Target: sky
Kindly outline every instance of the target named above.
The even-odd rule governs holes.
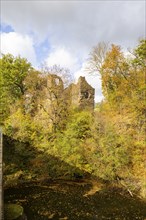
[[[113,43],[121,46],[125,52],[127,48],[134,48],[138,43],[138,39],[146,37],[145,29],[146,5],[146,0],[111,0],[94,1],[90,0],[73,0],[60,1],[27,0],[16,0],[1,0],[1,25],[0,38],[1,54],[11,53],[15,56],[19,55],[26,58],[37,70],[44,64],[49,67],[56,64],[69,69],[76,81],[80,75],[85,76],[89,84],[91,84],[95,89],[95,101],[98,102],[103,99],[101,88],[101,82],[99,74],[90,75],[84,70],[91,51],[94,46],[101,42]]]

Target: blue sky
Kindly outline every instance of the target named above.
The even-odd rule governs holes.
[[[44,60],[47,56],[50,51],[51,47],[50,49],[49,39],[47,38],[42,42],[38,42],[40,43],[35,42],[33,45],[33,48],[35,52],[36,58],[36,62],[38,63],[33,63],[33,59],[32,61],[32,64],[37,67],[44,62]],[[4,32],[5,34],[9,34],[7,36],[11,33],[12,34],[16,33],[14,29],[11,25],[2,23],[0,25],[1,36],[3,36]],[[7,46],[6,51],[6,52],[10,52],[11,53],[11,48]],[[29,33],[28,36],[32,38],[32,39],[34,38],[33,33]],[[21,55],[21,51],[20,50],[20,54],[18,50],[18,52],[16,52],[15,56],[20,55]],[[3,44],[2,46],[3,41],[1,41],[2,51],[3,53]],[[1,39],[3,40],[2,37]],[[11,41],[12,37],[10,40]],[[22,55],[23,57],[23,54]],[[27,56],[26,57],[27,59]],[[30,60],[31,62],[31,59]]]
[[[7,33],[12,32],[14,31],[12,27],[11,26],[7,24],[2,23],[1,22],[0,27],[1,32]]]
[[[37,63],[39,64],[43,63],[45,58],[47,57],[49,52],[51,52],[51,49],[48,38],[42,42],[38,44],[34,44],[34,48],[37,58]]]
[[[9,1],[3,0],[1,3],[1,53],[11,53],[15,56],[20,55],[28,59],[32,63],[34,67],[39,68],[44,62],[47,67],[56,64],[69,69],[76,79],[81,75],[85,75],[87,80],[96,90],[96,101],[99,101],[103,98],[101,90],[101,83],[99,75],[94,76],[90,76],[85,72],[84,68],[90,53],[93,47],[102,41],[117,44],[122,46],[123,50],[127,48],[132,48],[136,46],[139,38],[145,37],[145,18],[146,14],[145,9],[145,0],[133,1],[122,1],[118,0],[108,1],[51,1],[26,1],[15,1],[13,0]]]

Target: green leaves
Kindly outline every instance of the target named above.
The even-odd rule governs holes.
[[[9,94],[13,96],[13,98],[18,98],[22,95],[24,94],[25,88],[23,81],[26,76],[31,68],[31,64],[27,62],[27,60],[23,58],[19,57],[14,58],[12,55],[8,54],[7,55],[3,55],[2,59],[0,61],[1,72],[2,86]]]
[[[141,65],[146,67],[146,39],[141,39],[143,40],[140,40],[139,44],[135,50],[134,49],[134,53],[135,57],[134,62],[136,65],[140,65],[141,67]]]
[[[69,136],[74,137],[81,140],[84,139],[85,139],[91,136],[91,125],[93,121],[93,118],[90,112],[85,112],[84,111],[74,114],[70,122],[67,126],[67,134],[68,132]]]
[[[0,59],[1,75],[1,83],[2,91],[1,98],[4,130],[5,134],[13,138],[22,142],[27,142],[35,147],[36,151],[41,153],[41,159],[39,156],[34,159],[34,168],[36,173],[40,173],[43,165],[44,172],[42,175],[48,175],[50,169],[57,176],[64,172],[73,173],[77,168],[82,172],[88,172],[97,177],[112,181],[120,178],[124,180],[131,177],[138,178],[140,182],[144,183],[144,161],[143,157],[144,153],[145,125],[145,69],[146,47],[146,41],[142,40],[134,50],[135,56],[127,59],[119,46],[111,45],[108,51],[106,45],[101,45],[93,51],[92,58],[94,59],[91,65],[92,69],[100,71],[102,82],[102,88],[105,96],[105,100],[97,106],[94,115],[87,111],[75,111],[67,106],[67,100],[64,100],[63,85],[59,88],[52,84],[48,84],[48,76],[52,81],[58,78],[50,78],[53,76],[41,75],[41,72],[34,70],[26,60],[19,57],[14,58],[12,55],[5,55]],[[61,163],[65,162],[65,168],[60,167],[59,162],[52,163],[51,161],[48,168],[48,154],[56,160],[60,159]],[[31,159],[32,154],[23,156],[21,154],[22,161],[27,157]],[[23,149],[18,145],[17,152],[22,154]]]
[[[32,69],[31,64],[25,59],[20,57],[16,57],[16,58],[9,54],[5,55],[4,54],[0,60],[0,82],[1,92],[0,96],[1,106],[1,112],[2,116],[0,124],[1,122],[3,125],[3,121],[8,115],[10,110],[10,106],[16,102],[17,101],[21,99],[24,94],[26,87],[25,89],[24,81],[25,77],[29,74],[29,70]]]

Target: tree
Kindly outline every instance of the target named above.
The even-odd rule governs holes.
[[[135,57],[134,62],[137,66],[138,65],[146,67],[146,39],[141,39],[143,40],[140,40],[139,44],[135,49],[133,53]]]
[[[25,59],[18,56],[19,57],[13,57],[12,55],[8,54],[7,55],[3,55],[3,56],[0,61],[1,71],[2,85],[8,93],[14,97],[14,99],[19,97],[24,94],[25,90],[25,86],[23,83],[24,78],[29,74],[29,70],[33,69],[32,68],[30,63]]]
[[[60,65],[54,65],[51,67],[43,66],[42,69],[42,73],[47,76],[47,75],[54,74],[62,78],[64,85],[65,88],[71,84],[74,80],[74,78],[72,74],[71,74],[69,69],[61,67]]]
[[[94,144],[93,159],[92,164],[99,167],[99,173],[105,178],[111,179],[119,176],[124,179],[125,183],[136,189],[141,185],[141,191],[144,192],[145,171],[144,164],[145,126],[145,114],[146,116],[145,99],[146,90],[145,88],[146,54],[146,40],[144,39],[139,42],[137,47],[133,49],[133,55],[135,56],[126,57],[119,46],[113,45],[109,48],[104,57],[102,64],[99,69],[98,60],[96,64],[94,57],[90,58],[95,69],[100,72],[102,83],[102,88],[105,98],[100,107],[99,113],[99,117],[104,119],[100,128],[100,133],[95,139],[97,144]],[[98,122],[99,118],[95,118],[96,122]],[[126,177],[126,173],[130,175]],[[133,179],[137,184],[133,183]],[[109,127],[110,124],[113,127]]]
[[[93,48],[90,54],[89,55],[88,63],[87,64],[86,71],[92,74],[95,72],[95,73],[99,72],[100,74],[102,66],[105,59],[106,54],[109,46],[108,47],[108,43],[102,42],[101,42],[96,45],[98,46],[93,47]]]
[[[87,166],[87,162],[85,154],[86,150],[84,146],[85,146],[85,141],[92,136],[91,131],[91,125],[93,122],[93,117],[90,113],[90,112],[83,111],[81,112],[72,112],[72,115],[70,115],[66,128],[61,134],[58,134],[56,139],[54,140],[53,147],[55,154],[62,160],[73,166],[85,171],[89,171],[89,166]]]
[[[46,87],[46,81],[44,77],[43,78],[42,73],[33,69],[34,70],[29,71],[29,73],[25,78],[23,84],[24,82],[25,88],[25,93],[23,99],[24,97],[25,112],[31,114],[31,116],[34,116],[37,111],[38,111],[38,107],[40,103],[40,101],[45,94],[44,93],[44,87]]]
[[[106,99],[109,101],[121,102],[122,96],[121,92],[123,86],[126,87],[128,82],[129,84],[129,65],[122,52],[120,47],[115,45],[112,45],[110,50],[106,53],[106,56],[101,69],[102,87],[103,93]],[[124,88],[123,91],[125,91]]]
[[[25,76],[26,77],[29,73],[29,72],[32,68],[30,63],[25,59],[18,56],[19,57],[15,57],[9,54],[5,55],[4,54],[0,60],[0,75],[1,95],[1,105],[2,121],[8,115],[10,106],[18,100],[20,100],[24,94],[25,92],[26,87],[24,83]]]
[[[51,74],[43,77],[44,85],[42,88],[42,90],[40,92],[41,96],[39,96],[38,101],[38,109],[37,113],[35,117],[39,117],[39,120],[41,120],[41,117],[44,122],[46,116],[46,123],[47,121],[49,128],[50,126],[50,131],[54,132],[54,133],[60,130],[60,129],[64,129],[66,122],[68,114],[68,107],[66,104],[66,102],[63,91],[64,91],[64,88],[62,79],[56,75]]]

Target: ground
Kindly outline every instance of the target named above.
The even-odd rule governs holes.
[[[51,180],[45,183],[27,183],[16,186],[12,188],[5,189],[4,197],[5,203],[16,203],[22,205],[27,216],[28,220],[45,220],[49,219],[76,220],[92,220],[96,219],[99,220],[103,219],[124,220],[135,220],[137,219],[142,220],[146,219],[146,202],[142,201],[138,198],[134,197],[131,197],[129,193],[118,188],[109,187],[105,189],[100,183],[95,185],[95,182],[78,180],[74,181],[58,180],[51,181]]]

